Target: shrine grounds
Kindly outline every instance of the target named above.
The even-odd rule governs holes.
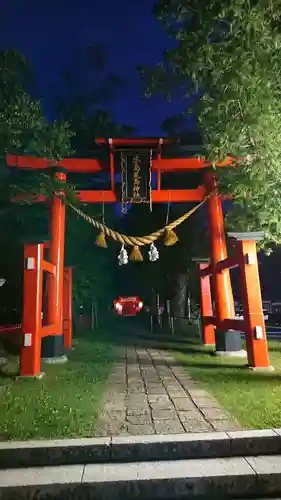
[[[82,333],[76,336],[74,349],[70,352],[68,363],[61,365],[42,365],[42,370],[47,374],[40,380],[17,379],[18,362],[16,357],[10,355],[1,366],[0,387],[1,396],[0,411],[0,440],[15,440],[87,437],[91,437],[95,434],[103,404],[103,396],[106,392],[107,380],[122,349],[135,349],[136,353],[145,349],[153,357],[153,352],[158,351],[158,362],[162,366],[166,362],[159,359],[159,353],[165,353],[171,366],[181,370],[196,382],[197,388],[207,392],[217,401],[221,408],[230,414],[240,427],[256,429],[281,427],[281,343],[269,341],[270,360],[275,369],[272,373],[253,373],[245,367],[245,360],[239,359],[224,360],[214,356],[196,341],[191,339],[187,342],[182,336],[140,334],[136,334],[134,327],[130,330],[119,324],[111,329]],[[130,384],[128,372],[126,384]]]

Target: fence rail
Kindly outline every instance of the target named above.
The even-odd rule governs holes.
[[[21,346],[21,335],[22,325],[20,324],[13,324],[11,325],[0,325],[0,340],[4,345],[5,346],[9,347],[20,348]]]

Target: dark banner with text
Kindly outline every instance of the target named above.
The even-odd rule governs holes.
[[[129,152],[120,152],[119,155],[121,178],[123,186],[123,201],[126,203],[149,203],[151,194],[151,152]]]

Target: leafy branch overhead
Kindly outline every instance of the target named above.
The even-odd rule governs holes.
[[[55,121],[51,123],[46,120],[41,109],[40,101],[33,99],[29,92],[32,80],[31,73],[30,64],[21,54],[11,51],[6,52],[0,52],[0,152],[2,156],[6,148],[10,152],[17,152],[20,154],[30,154],[48,157],[58,159],[62,158],[70,153],[70,138],[72,134],[67,123]]]
[[[5,200],[8,207],[9,198],[8,194],[10,189],[22,192],[44,193],[47,188],[46,180],[41,174],[23,175],[16,171],[8,171],[5,166],[5,152],[47,157],[48,158],[58,160],[71,154],[70,141],[73,134],[66,121],[60,121],[48,122],[42,113],[40,101],[31,98],[30,90],[33,85],[33,76],[29,61],[19,53],[14,51],[2,51],[0,55],[0,152],[1,160],[0,167],[1,189],[1,204]]]
[[[159,0],[156,4],[155,13],[177,43],[175,48],[166,51],[162,62],[154,69],[146,68],[142,69],[147,95],[157,92],[164,92],[168,98],[172,98],[174,90],[181,89],[186,102],[185,113],[194,113],[197,117],[206,156],[213,162],[223,159],[230,154],[239,160],[234,169],[217,169],[223,191],[234,193],[233,209],[227,215],[227,225],[237,229],[265,231],[265,248],[269,249],[272,244],[279,244],[281,237],[281,203],[280,190],[281,168],[281,102],[280,98],[281,64],[281,2],[269,0],[230,0],[223,2],[216,0],[205,2],[198,0]]]

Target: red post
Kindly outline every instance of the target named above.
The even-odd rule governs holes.
[[[23,298],[24,296],[22,329],[23,341],[20,359],[20,376],[31,376],[35,377],[40,375],[41,339],[42,317],[41,319],[42,307],[43,279],[43,273],[41,265],[43,258],[43,244],[25,245],[24,250],[24,283]]]
[[[207,171],[205,174],[205,184],[208,192],[214,192],[208,201],[208,210],[209,228],[211,243],[211,264],[214,270],[218,262],[226,259],[227,255],[224,227],[223,215],[221,199],[217,190],[217,185],[215,172],[211,171]],[[218,324],[225,319],[231,319],[235,317],[234,303],[229,271],[227,270],[221,272],[213,271],[213,281],[214,285],[216,314],[218,322]]]
[[[47,281],[47,321],[48,325],[53,325],[53,336],[44,338],[42,344],[42,356],[46,361],[51,358],[61,357],[64,349],[63,342],[63,292],[64,270],[65,219],[65,213],[64,190],[59,188],[58,191],[53,197],[51,201],[50,220],[50,226],[51,240],[49,246],[49,261],[56,266],[56,275],[48,274]],[[64,183],[66,180],[66,173],[58,171],[55,174],[55,180]]]
[[[63,301],[63,306],[64,328],[64,346],[67,350],[72,348],[72,268],[68,267],[64,269],[64,278]]]
[[[63,330],[63,286],[64,264],[64,251],[65,219],[65,204],[61,193],[56,193],[61,196],[54,195],[51,202],[50,230],[51,234],[49,257],[50,262],[56,266],[56,275],[48,274],[48,284],[47,288],[48,292],[48,324],[55,324],[55,333],[61,335]],[[56,172],[55,179],[65,183],[66,178],[65,174],[61,172]]]
[[[239,241],[235,244],[239,253],[242,286],[243,306],[244,311],[245,331],[248,360],[248,365],[254,369],[270,369],[266,332],[262,303],[258,265],[256,246],[256,241],[252,240]]]
[[[207,346],[215,345],[215,334],[214,325],[210,324],[205,318],[213,316],[213,311],[211,293],[210,276],[200,277],[201,305],[201,311],[203,334],[203,344]],[[198,263],[199,271],[200,271],[208,267],[208,264]]]

